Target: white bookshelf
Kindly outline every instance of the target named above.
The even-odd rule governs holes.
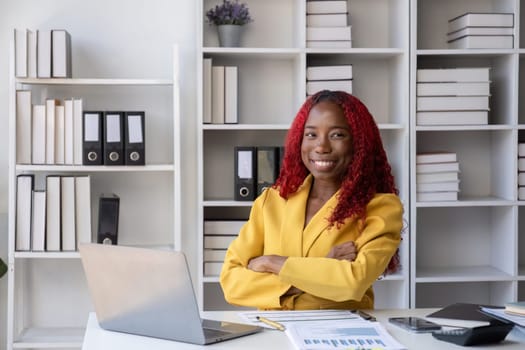
[[[45,252],[15,251],[16,176],[20,174],[34,174],[36,188],[42,188],[47,174],[91,175],[92,241],[96,242],[98,215],[98,199],[101,193],[116,193],[120,197],[119,244],[152,247],[160,246],[181,250],[181,229],[180,120],[178,49],[173,47],[173,76],[168,79],[109,78],[105,79],[78,78],[66,79],[30,79],[14,77],[14,50],[11,49],[10,65],[9,118],[9,199],[8,256],[7,349],[50,348],[57,349],[81,348],[88,314],[94,310],[86,283],[79,252]],[[83,98],[83,110],[144,110],[146,114],[146,166],[98,166],[24,165],[16,164],[16,114],[15,105],[17,89],[30,89],[32,93],[32,104],[41,103],[48,97],[62,100],[73,97]]]
[[[348,1],[353,44],[351,49],[320,49],[306,48],[306,0],[273,0],[267,1],[245,0],[255,21],[245,26],[240,48],[219,48],[216,28],[205,21],[205,12],[219,1],[213,0],[200,1],[197,11],[197,105],[198,116],[197,137],[198,173],[197,177],[198,195],[197,287],[199,303],[202,310],[233,309],[224,300],[218,277],[203,276],[203,221],[209,219],[247,219],[252,203],[233,201],[233,147],[238,145],[251,146],[281,146],[291,122],[306,95],[306,67],[310,64],[353,64],[353,93],[365,102],[378,123],[406,211],[405,218],[408,227],[409,202],[409,171],[406,167],[409,157],[409,0],[356,0]],[[238,109],[239,124],[231,125],[202,124],[203,103],[202,62],[206,57],[211,57],[214,65],[238,65],[239,82]],[[407,227],[401,246],[402,271],[375,283],[376,307],[400,308],[409,306],[409,240]]]
[[[517,201],[517,143],[525,138],[523,127],[525,116],[522,105],[525,77],[522,70],[523,50],[522,21],[525,2],[518,0],[491,1],[487,0],[439,1],[420,0],[411,2],[411,77],[415,77],[417,68],[490,67],[490,108],[488,125],[474,126],[418,126],[415,121],[416,109],[415,103],[411,103],[411,182],[411,189],[415,189],[415,155],[419,152],[438,150],[456,152],[460,165],[460,185],[459,200],[454,202],[417,202],[415,190],[411,192],[411,274],[411,307],[439,307],[456,302],[466,302],[501,305],[509,301],[525,298],[525,286],[523,275],[525,232],[523,209],[523,201]],[[514,12],[514,49],[448,49],[446,38],[448,20],[466,12]],[[411,78],[411,100],[415,102],[415,79]]]

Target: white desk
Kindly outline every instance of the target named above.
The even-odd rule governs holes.
[[[82,350],[103,350],[108,349],[144,350],[203,349],[253,350],[262,349],[295,350],[284,332],[266,329],[263,332],[211,345],[203,346],[132,335],[102,330],[99,326],[95,314],[91,312],[88,322],[83,344]],[[425,316],[436,309],[413,309],[411,310],[376,310],[368,312],[374,315],[399,342],[406,346],[408,350],[480,349],[487,350],[491,349],[520,350],[525,349],[525,337],[521,332],[514,330],[508,335],[504,342],[492,346],[472,347],[462,347],[449,343],[436,340],[431,334],[418,334],[410,333],[388,323],[388,317],[399,316]],[[202,316],[211,319],[235,322],[242,322],[238,316],[237,312],[229,311],[225,312],[204,312]]]

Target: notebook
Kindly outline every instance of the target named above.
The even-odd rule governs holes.
[[[79,248],[82,262],[99,324],[103,329],[183,342],[204,345],[231,339],[261,331],[262,327],[227,322],[201,319],[188,268],[186,259],[183,253],[169,250],[160,250],[100,244],[81,244]]]

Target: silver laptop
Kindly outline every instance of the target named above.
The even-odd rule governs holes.
[[[201,319],[185,257],[182,252],[97,244],[81,244],[79,249],[89,288],[99,323],[103,329],[203,345],[231,339],[261,331],[262,327],[226,322]]]

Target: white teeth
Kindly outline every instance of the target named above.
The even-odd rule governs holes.
[[[321,167],[327,167],[332,165],[334,163],[331,161],[314,161],[315,165]]]

